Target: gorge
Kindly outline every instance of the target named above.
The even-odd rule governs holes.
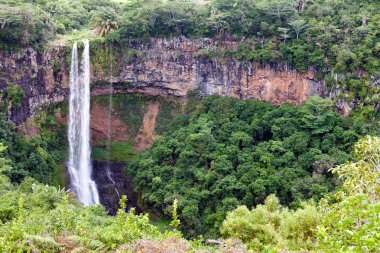
[[[124,182],[130,181],[129,187],[118,179],[116,184],[112,174],[120,175],[120,163],[110,163],[109,153],[113,142],[124,143],[131,142],[133,147],[132,153],[138,153],[150,147],[156,135],[156,121],[168,116],[161,115],[162,106],[167,106],[154,97],[165,97],[169,102],[169,115],[180,114],[189,92],[196,91],[202,96],[214,94],[244,99],[256,98],[276,104],[289,103],[300,104],[313,95],[328,95],[324,82],[316,78],[313,70],[303,73],[281,65],[263,65],[253,62],[242,62],[226,56],[211,57],[204,53],[217,47],[225,51],[237,48],[238,42],[207,39],[190,40],[184,37],[170,39],[151,39],[146,43],[128,43],[124,45],[92,45],[89,76],[91,85],[91,97],[100,99],[94,99],[91,108],[90,134],[92,147],[95,147],[95,160],[98,159],[98,153],[106,153],[100,160],[96,161],[94,170],[97,179],[104,183],[98,198],[95,193],[91,203],[96,203],[99,198],[112,214],[117,211],[117,200],[122,193],[130,196],[130,201],[136,205],[138,198],[132,189],[133,185],[130,178],[122,177]],[[34,115],[44,108],[70,100],[70,55],[71,49],[69,45],[51,44],[42,54],[30,48],[15,54],[1,53],[2,65],[3,81],[15,83],[24,89],[24,95],[20,107],[11,109],[11,119],[18,124],[21,131],[31,134],[37,133],[33,122]],[[118,100],[126,98],[117,98],[118,94],[141,94],[149,99],[141,109],[137,109],[141,115],[137,126],[133,126],[130,117]],[[68,120],[61,112],[55,113],[59,120],[64,123]],[[346,114],[350,109],[346,104],[341,113]],[[92,185],[90,188],[93,193],[95,183],[90,181],[87,185]],[[112,108],[114,102],[119,103],[119,108]],[[112,101],[112,94],[116,95],[116,101]],[[167,128],[169,121],[161,126]],[[24,69],[27,64],[33,68]]]
[[[45,252],[182,253],[193,252],[214,253],[287,253],[340,252],[377,253],[380,246],[380,153],[380,0],[49,0],[0,0],[0,252]]]

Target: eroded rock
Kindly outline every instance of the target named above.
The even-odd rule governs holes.
[[[130,43],[125,47],[115,46],[112,64],[112,78],[109,74],[109,64],[102,49],[93,50],[91,58],[91,68],[92,96],[110,93],[108,82],[112,81],[114,85],[113,93],[140,93],[156,96],[169,96],[185,97],[191,90],[199,90],[202,95],[216,94],[244,99],[256,98],[278,104],[286,102],[297,104],[304,102],[309,96],[316,94],[322,95],[324,88],[323,82],[316,80],[313,71],[302,73],[284,66],[265,66],[252,62],[241,62],[229,57],[215,57],[211,59],[206,55],[208,50],[217,47],[227,50],[237,49],[237,42],[221,41],[215,41],[211,39],[204,39],[190,40],[183,37],[170,40],[162,39],[152,39],[147,43]],[[24,89],[25,94],[21,108],[13,108],[11,118],[18,124],[24,121],[46,105],[63,101],[69,97],[70,47],[59,45],[48,47],[44,52],[37,52],[31,48],[27,48],[17,53],[7,53],[0,50],[0,88],[5,88],[7,83],[16,83]]]

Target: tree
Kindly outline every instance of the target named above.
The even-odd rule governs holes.
[[[300,201],[309,198],[319,199],[335,187],[335,181],[327,171],[330,165],[338,164],[347,160],[350,145],[356,140],[355,132],[350,131],[343,117],[332,111],[333,105],[332,100],[315,97],[310,98],[306,105],[296,106],[287,104],[276,107],[261,101],[244,101],[226,97],[211,96],[203,99],[188,117],[187,123],[169,133],[164,133],[151,149],[132,162],[127,171],[135,178],[136,190],[141,193],[143,203],[156,206],[162,211],[162,215],[170,217],[171,213],[165,204],[178,196],[178,213],[181,219],[180,229],[189,236],[204,235],[218,237],[218,227],[227,212],[242,204],[249,208],[262,203],[269,194],[275,193],[284,205],[299,206]],[[331,144],[333,149],[325,147]],[[330,156],[336,158],[331,162]]]
[[[20,16],[16,14],[18,14],[18,10],[19,9],[6,6],[4,6],[0,11],[0,28],[3,29],[8,26],[10,26],[14,23],[20,22]]]
[[[246,206],[240,206],[233,211],[228,213],[220,229],[221,233],[224,237],[230,237],[240,239],[247,244],[249,248],[262,252],[262,251],[280,247],[289,249],[312,248],[316,235],[315,229],[321,222],[322,216],[314,204],[304,204],[304,206],[296,211],[291,211],[281,206],[278,199],[273,194],[266,198],[264,205],[258,205],[250,211]]]
[[[362,194],[367,194],[371,200],[376,201],[380,200],[380,138],[376,137],[366,136],[366,137],[358,141],[355,146],[354,153],[355,157],[359,160],[356,162],[349,162],[331,169],[334,174],[338,174],[341,179],[344,180],[344,190],[351,195]]]
[[[299,37],[300,32],[302,32],[306,27],[306,21],[303,19],[296,19],[291,21],[290,20],[289,24],[295,32],[296,34],[297,40]]]
[[[379,150],[380,138],[376,137],[367,136],[357,142],[354,153],[357,160],[356,162],[349,162],[331,169],[333,173],[338,175],[343,181],[343,188],[335,196],[335,200],[330,202],[328,198],[321,202],[321,208],[324,217],[321,226],[318,227],[318,247],[322,250],[334,252],[342,252],[346,251],[359,252],[377,252],[380,247],[380,172],[379,168],[380,164],[380,154]]]
[[[54,24],[49,14],[37,7],[31,4],[25,4],[21,3],[14,6],[7,3],[5,4],[1,4],[0,17],[0,39],[7,47],[13,47],[31,45],[38,47],[40,46],[48,40],[53,38],[55,33]]]
[[[290,29],[286,28],[281,27],[279,28],[278,29],[279,33],[280,31],[280,37],[285,40],[284,41],[285,43],[287,39],[290,38],[290,35],[288,34],[289,30]]]
[[[357,68],[358,64],[359,64],[357,55],[349,50],[347,49],[340,49],[337,56],[336,61],[337,62],[334,68],[334,71],[338,73],[345,73],[349,71],[353,71]]]
[[[298,0],[297,2],[298,8],[298,12],[300,13],[304,11],[308,5],[313,3],[315,1],[313,0]]]
[[[9,170],[12,167],[9,165],[10,161],[9,160],[1,156],[0,157],[0,174],[1,174]],[[2,155],[2,154],[6,149],[6,148],[1,142],[0,145],[0,155]]]
[[[223,34],[224,30],[227,28],[226,15],[225,13],[221,12],[217,9],[216,8],[212,8],[210,12],[210,16],[207,20],[207,24],[215,30],[217,34]]]
[[[260,2],[259,1],[258,7],[265,10],[267,13],[278,18],[279,20],[290,15],[296,11],[295,4],[294,6],[294,1],[290,0],[271,0],[269,1],[265,0]]]
[[[109,7],[102,7],[104,8],[100,8],[93,13],[91,19],[91,23],[95,28],[95,33],[98,35],[103,37],[112,31],[118,28],[118,24],[117,20],[118,16],[114,9],[113,9]]]
[[[172,212],[172,219],[170,223],[170,224],[173,228],[174,229],[176,230],[180,224],[180,220],[178,218],[177,209],[178,205],[178,201],[179,200],[175,199],[173,201],[172,209],[173,207]]]

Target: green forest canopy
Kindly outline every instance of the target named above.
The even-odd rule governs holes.
[[[180,228],[189,236],[204,234],[217,237],[219,226],[228,211],[242,204],[252,207],[263,202],[269,194],[276,194],[284,205],[297,207],[300,201],[312,198],[317,200],[336,188],[338,181],[328,172],[328,169],[347,160],[353,144],[361,136],[368,133],[362,118],[343,117],[331,110],[333,105],[331,100],[312,96],[302,107],[286,104],[277,107],[268,103],[256,100],[239,100],[227,97],[210,96],[203,99],[192,113],[175,122],[176,129],[166,133],[146,152],[133,162],[128,170],[133,175],[136,189],[146,204],[161,210],[164,215],[170,214],[166,207],[175,197],[179,199],[180,216],[183,221]]]
[[[120,42],[132,39],[143,40],[149,37],[168,37],[184,35],[191,38],[204,37],[231,39],[242,41],[239,51],[234,53],[234,57],[245,60],[253,60],[265,63],[283,62],[303,71],[311,67],[322,70],[332,69],[337,73],[355,72],[359,70],[364,70],[379,77],[380,38],[379,40],[380,4],[377,0],[310,0],[304,1],[292,0],[214,0],[202,4],[189,0],[133,0],[120,2],[105,0],[0,0],[2,7],[0,11],[0,41],[5,45],[38,45],[52,39],[57,33],[65,34],[82,29],[95,29],[99,35],[106,36],[108,40]]]

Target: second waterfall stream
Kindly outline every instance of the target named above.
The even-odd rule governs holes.
[[[99,204],[99,195],[95,181],[91,178],[92,170],[90,138],[90,56],[89,41],[84,39],[84,49],[81,62],[81,67],[79,72],[78,55],[78,49],[76,41],[73,46],[72,53],[70,80],[70,92],[68,128],[69,156],[67,165],[70,176],[70,184],[71,190],[77,195],[77,199],[85,205]]]

